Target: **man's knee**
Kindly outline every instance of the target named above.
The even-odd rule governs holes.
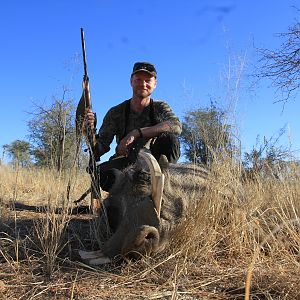
[[[156,159],[159,160],[160,155],[164,155],[167,157],[168,161],[172,163],[176,163],[178,160],[180,156],[180,143],[177,135],[169,133],[164,133],[157,137],[150,150]]]

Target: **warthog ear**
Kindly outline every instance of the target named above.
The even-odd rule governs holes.
[[[164,185],[164,189],[170,191],[171,188],[170,183],[170,176],[169,172],[170,166],[169,162],[166,156],[165,155],[161,155],[158,162],[162,172],[164,174],[165,178]]]
[[[169,168],[169,162],[166,156],[165,155],[161,155],[158,162],[160,167],[162,171],[168,170]]]

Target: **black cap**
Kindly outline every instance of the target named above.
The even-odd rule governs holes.
[[[140,71],[146,72],[150,74],[156,78],[157,77],[157,73],[155,68],[153,64],[146,62],[138,62],[134,64],[133,70],[131,76],[138,72],[142,72]]]

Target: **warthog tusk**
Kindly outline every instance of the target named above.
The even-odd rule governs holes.
[[[158,163],[152,154],[149,153],[142,150],[139,152],[139,156],[144,159],[144,160],[147,164],[150,170],[151,178],[152,197],[158,217],[160,217],[161,205],[163,192],[164,182],[164,174],[162,174],[161,169]]]
[[[107,257],[99,257],[101,258],[97,258],[89,260],[88,264],[89,263],[91,265],[97,265],[106,264],[111,262],[111,259]]]
[[[102,252],[101,250],[93,251],[87,251],[79,250],[78,252],[82,260],[83,259],[93,259],[101,257],[105,257],[105,256]]]
[[[101,250],[93,251],[87,251],[79,250],[78,252],[82,260],[86,261],[87,264],[92,265],[99,265],[109,263],[111,262],[111,259],[107,257],[103,254]]]

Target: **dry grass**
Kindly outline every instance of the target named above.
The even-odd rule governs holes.
[[[62,205],[62,200],[66,199],[68,182],[71,177],[70,195],[74,198],[79,197],[83,192],[83,191],[89,187],[88,181],[89,179],[88,173],[81,171],[79,175],[76,170],[67,171],[63,174],[57,173],[56,171],[47,169],[21,169],[13,170],[11,167],[1,166],[0,171],[0,176],[1,180],[0,184],[1,198],[7,201],[15,201],[24,202],[30,205],[48,205],[50,201],[54,205]]]
[[[199,188],[200,184],[199,177],[193,176],[174,178],[174,188],[177,194],[188,199],[192,203],[187,217],[172,235],[170,245],[164,252],[153,257],[146,257],[134,262],[130,261],[117,265],[112,264],[99,268],[92,268],[82,264],[77,259],[75,249],[89,245],[93,234],[92,215],[71,215],[66,213],[73,203],[89,185],[89,177],[83,173],[72,173],[60,174],[47,170],[13,170],[2,166],[0,170],[1,230],[0,237],[0,299],[244,299],[246,275],[249,283],[251,299],[300,299],[300,218],[300,171],[296,167],[285,180],[265,179],[258,175],[256,180],[242,183],[239,169],[227,162],[214,166],[207,181],[205,190]],[[70,195],[68,200],[66,188],[71,181]],[[46,205],[51,207],[46,213],[40,207]],[[17,208],[20,202],[24,205],[22,210]],[[61,208],[58,215],[56,207]],[[38,206],[40,210],[31,209]]]

